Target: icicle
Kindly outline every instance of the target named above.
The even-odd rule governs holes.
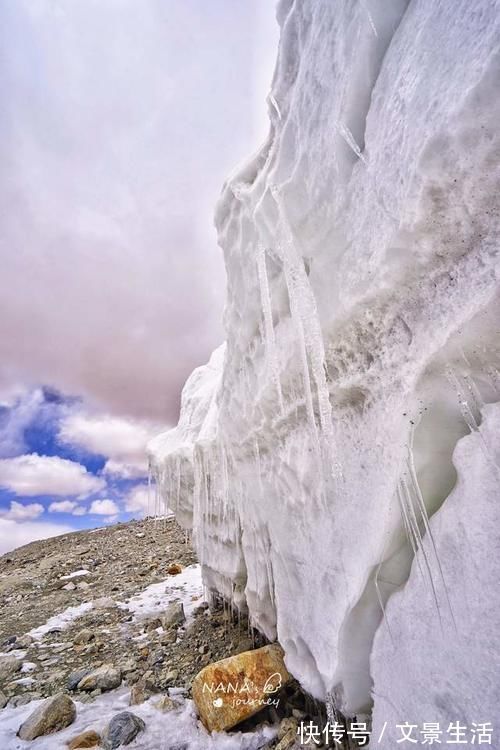
[[[297,333],[303,376],[304,397],[308,419],[311,428],[314,451],[318,459],[319,469],[323,475],[323,459],[329,466],[329,470],[324,475],[336,477],[341,476],[341,470],[334,458],[334,441],[331,404],[326,372],[324,342],[315,299],[302,259],[295,246],[292,233],[285,213],[279,189],[273,185],[272,193],[276,201],[280,217],[279,233],[281,237],[280,250],[282,255],[292,317]],[[312,386],[309,365],[316,389],[320,425],[323,439],[320,443],[314,411]]]
[[[148,473],[147,496],[147,517],[149,517],[151,512],[151,494],[152,472],[152,466],[150,458],[148,461]]]
[[[459,379],[450,366],[446,370],[446,377],[454,389],[458,398],[459,407],[463,417],[467,425],[472,432],[478,431],[479,427],[478,421],[472,411],[468,402],[464,397],[462,393],[462,388]]]
[[[418,549],[422,554],[436,607],[441,627],[442,629],[442,622],[440,606],[430,564],[424,545],[417,518],[415,509],[410,490],[404,477],[401,479],[403,490],[406,495],[408,507],[410,511],[410,516],[413,522],[414,531],[416,538]]]
[[[257,266],[262,308],[263,309],[266,352],[266,362],[269,369],[277,391],[280,414],[283,417],[284,410],[283,399],[280,378],[275,335],[272,316],[272,310],[268,278],[266,265],[265,248],[260,242],[257,248]]]
[[[337,128],[341,136],[354,153],[363,163],[367,164],[366,158],[362,152],[360,148],[356,142],[349,128],[344,124],[339,122],[337,124]]]
[[[450,600],[448,589],[432,532],[424,500],[418,481],[413,456],[413,446],[414,432],[412,428],[410,436],[410,444],[408,450],[408,471],[413,490],[416,497],[421,516],[425,527],[426,533],[429,538],[438,568],[450,614],[455,629],[457,629],[456,623]]]
[[[378,38],[378,33],[372,16],[369,9],[365,3],[364,0],[362,0],[361,5],[367,16],[370,26],[375,37]]]
[[[274,96],[270,93],[269,96],[269,100],[273,106],[277,114],[280,121],[281,121],[282,117],[279,107],[276,100]]]
[[[374,584],[378,600],[382,611],[383,617],[389,633],[391,640],[394,646],[394,640],[387,616],[386,611],[383,600],[380,590],[379,584],[380,576],[380,572],[385,558],[388,541],[385,542],[384,548],[382,553],[381,560],[377,568],[374,579]]]

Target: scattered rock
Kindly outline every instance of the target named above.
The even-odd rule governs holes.
[[[86,628],[79,631],[74,638],[73,643],[77,645],[81,645],[86,644],[90,642],[96,638],[94,632]]]
[[[110,664],[105,664],[84,676],[78,684],[77,689],[83,691],[90,692],[98,689],[103,692],[111,690],[119,686],[121,682],[121,671]]]
[[[145,627],[145,631],[148,632],[152,631],[162,626],[162,621],[158,618],[154,618],[146,623]]]
[[[44,701],[23,723],[20,727],[17,734],[22,740],[32,740],[37,738],[63,729],[70,725],[76,719],[76,707],[72,700],[65,694],[60,693]]]
[[[292,718],[286,718],[281,721],[278,733],[279,742],[276,746],[275,750],[291,750],[296,747],[298,728],[298,723],[296,719]]]
[[[2,651],[6,651],[16,647],[15,645],[17,640],[17,636],[13,635],[14,636],[10,636],[2,641],[0,647]]]
[[[2,691],[0,691],[0,709],[2,709],[7,705],[8,701],[8,699]]]
[[[165,695],[159,700],[154,703],[154,706],[156,709],[165,713],[178,708],[179,704],[175,701],[170,698],[169,696]]]
[[[5,682],[20,670],[22,665],[22,661],[10,655],[0,657],[0,683]]]
[[[176,642],[177,638],[177,634],[176,631],[171,629],[172,630],[168,630],[161,634],[160,639],[160,645],[170,645]]]
[[[179,674],[178,670],[174,669],[173,670],[169,670],[165,675],[164,680],[167,685],[175,682],[178,678]]]
[[[8,706],[14,708],[24,705],[28,704],[32,700],[32,696],[28,693],[23,694],[15,695],[8,701]]]
[[[86,668],[73,672],[68,676],[66,685],[68,690],[72,691],[76,691],[81,680],[90,673],[91,669]]]
[[[132,686],[130,694],[129,704],[130,706],[142,704],[146,700],[152,695],[152,690],[146,686],[144,679]]]
[[[125,711],[114,716],[111,720],[105,731],[103,739],[103,747],[107,750],[114,750],[122,745],[127,745],[131,743],[139,733],[145,729],[145,724],[143,720],[131,712]]]
[[[272,644],[256,650],[244,652],[207,666],[198,673],[192,684],[192,694],[202,722],[209,731],[220,731],[231,728],[271,704],[280,688],[292,679],[284,665],[282,648],[277,644]]]
[[[177,563],[173,563],[167,567],[167,573],[171,575],[176,575],[181,573],[183,569],[181,565]]]
[[[94,601],[94,609],[103,609],[115,607],[116,605],[115,601],[110,597],[100,597]]]
[[[99,746],[101,739],[100,735],[96,732],[92,730],[88,730],[73,738],[68,744],[69,750],[79,750],[85,748],[85,749],[97,747]]]
[[[186,619],[183,604],[179,601],[175,601],[170,604],[165,611],[162,618],[162,626],[166,629],[176,627],[184,623]]]
[[[33,638],[28,634],[24,634],[24,635],[17,639],[15,644],[16,648],[24,650],[29,648],[33,642]]]

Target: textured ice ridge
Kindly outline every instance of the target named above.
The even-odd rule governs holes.
[[[498,521],[494,527],[494,486],[498,488],[499,308],[500,4],[489,0],[362,0],[286,0],[278,5],[281,40],[269,102],[270,134],[261,151],[226,183],[216,211],[216,223],[227,269],[226,342],[185,384],[179,426],[151,443],[151,460],[160,495],[187,529],[192,527],[206,585],[249,610],[254,625],[285,648],[287,667],[315,697],[333,696],[337,707],[351,715],[370,710],[375,699],[375,721],[382,721],[389,703],[401,710],[400,722],[419,718],[425,668],[438,669],[443,689],[427,690],[425,722],[465,712],[464,683],[482,692],[483,705],[500,706],[493,673],[499,663],[478,649],[464,665],[464,680],[454,681],[457,653],[448,644],[475,629],[479,639],[495,638],[498,655],[499,611],[493,560],[499,551]],[[474,588],[474,565],[487,566],[478,591]],[[458,538],[446,532],[444,518],[460,527]]]

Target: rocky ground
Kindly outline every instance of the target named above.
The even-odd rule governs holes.
[[[208,663],[264,645],[258,634],[250,633],[245,618],[237,618],[222,606],[208,605],[204,600],[199,567],[189,540],[173,519],[157,520],[148,519],[97,530],[79,532],[30,544],[0,558],[0,708],[16,708],[38,699],[57,695],[56,706],[67,696],[83,705],[95,702],[106,692],[129,689],[125,699],[129,706],[139,706],[153,696],[163,696],[163,709],[171,704],[168,693],[190,698],[192,679]],[[303,695],[295,682],[284,690],[279,710],[268,708],[239,728],[251,731],[264,723],[277,725],[284,720],[289,739],[277,746],[282,750],[293,747],[297,721],[318,716],[321,709]],[[277,739],[267,746],[276,746]]]

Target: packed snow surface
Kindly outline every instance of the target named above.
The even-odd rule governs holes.
[[[257,750],[275,735],[275,730],[267,726],[253,733],[236,732],[231,734],[219,733],[208,734],[197,717],[193,702],[180,696],[172,695],[173,699],[179,702],[179,708],[165,713],[154,707],[161,696],[157,695],[141,705],[129,707],[130,691],[125,688],[101,695],[94,702],[85,704],[75,700],[77,717],[74,723],[64,730],[35,740],[29,743],[15,737],[20,725],[43,701],[33,701],[23,707],[3,709],[1,713],[0,730],[0,747],[4,750],[23,750],[28,747],[38,750],[67,750],[67,744],[73,737],[87,730],[93,730],[102,733],[112,717],[119,712],[129,710],[144,720],[146,727],[128,746],[131,750],[168,750],[176,746],[181,747],[188,746],[190,750]]]
[[[50,631],[55,629],[62,630],[66,629],[74,620],[81,616],[86,612],[93,608],[93,602],[85,602],[78,605],[72,606],[53,616],[42,625],[27,632],[34,640],[39,640]]]
[[[201,575],[201,566],[196,564],[185,567],[178,575],[172,575],[167,579],[158,583],[151,584],[139,593],[133,596],[120,606],[132,613],[134,617],[141,619],[149,618],[164,611],[167,604],[176,600],[182,602],[187,622],[191,619],[195,608],[202,603],[204,591]]]
[[[384,718],[498,721],[499,592],[498,587],[498,444],[500,429],[495,403],[500,401],[499,277],[500,99],[500,3],[496,0],[281,0],[277,12],[282,35],[269,103],[270,133],[260,152],[226,182],[215,214],[227,270],[226,343],[185,384],[178,427],[154,439],[149,450],[159,494],[186,528],[192,528],[205,584],[248,610],[254,625],[285,648],[287,667],[313,695],[350,716],[373,709],[377,727]]]

